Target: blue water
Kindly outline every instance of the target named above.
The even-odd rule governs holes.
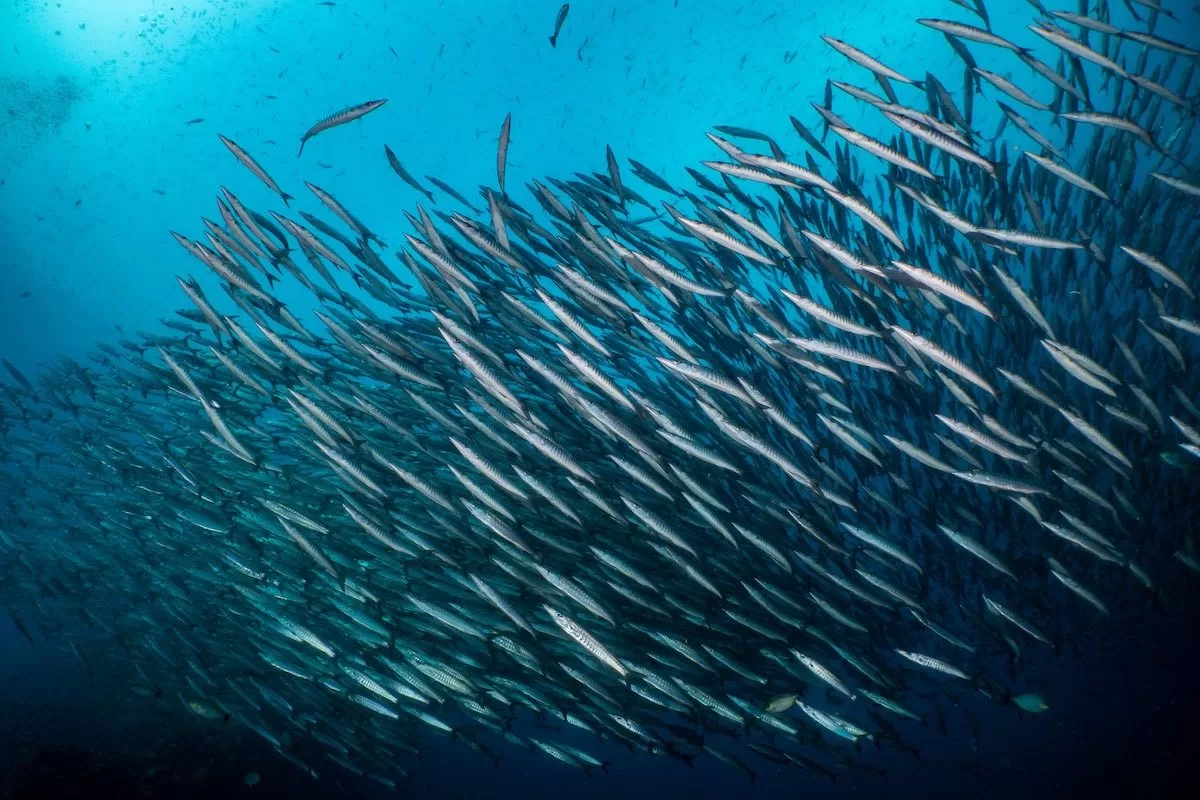
[[[293,194],[308,179],[333,193],[384,239],[397,239],[420,196],[388,170],[381,151],[387,143],[415,176],[435,175],[475,200],[474,186],[495,184],[495,139],[505,114],[513,117],[508,172],[510,191],[531,179],[605,170],[605,145],[674,181],[715,151],[702,134],[718,123],[761,129],[799,150],[786,117],[792,113],[814,124],[809,102],[819,102],[829,77],[868,86],[869,76],[821,43],[821,33],[847,40],[907,74],[938,74],[952,91],[961,92],[962,65],[942,37],[912,22],[928,15],[973,21],[951,2],[810,3],[696,1],[574,2],[555,50],[548,45],[558,0],[409,2],[368,0],[325,6],[311,2],[115,0],[58,3],[6,0],[0,33],[0,354],[31,375],[62,354],[80,358],[93,344],[151,330],[185,303],[173,276],[195,273],[213,296],[217,284],[170,239],[169,230],[196,233],[200,216],[215,217],[214,195],[226,184],[254,208],[277,207],[277,198],[237,165],[216,137],[219,132],[244,145]],[[1174,574],[1164,603],[1138,596],[1058,656],[1028,650],[1020,674],[1052,707],[1046,714],[1025,717],[968,694],[961,702],[979,720],[977,736],[963,713],[948,712],[944,735],[935,720],[907,740],[921,750],[921,761],[887,750],[871,761],[888,769],[887,779],[846,772],[834,783],[745,754],[758,774],[756,782],[709,758],[692,767],[566,733],[561,738],[613,763],[609,772],[591,776],[508,746],[498,769],[453,742],[431,741],[419,760],[407,759],[402,795],[416,797],[626,798],[647,797],[1069,797],[1167,786],[1197,747],[1197,583]],[[126,676],[91,675],[61,642],[26,643],[0,612],[0,777],[37,748],[73,744],[127,756],[162,740],[198,741],[201,752],[217,753],[234,780],[226,796],[382,796],[391,793],[324,765],[325,780],[313,784],[245,732],[162,713],[150,699],[116,697]],[[389,103],[365,121],[321,134],[296,158],[299,134],[329,112],[378,96]],[[1031,45],[1029,3],[992,1],[989,5],[994,31]],[[1156,33],[1196,45],[1200,32],[1164,18]],[[976,100],[976,129],[991,132],[999,119],[993,104]],[[851,124],[879,125],[843,96],[835,106]],[[1004,73],[1018,63],[975,48],[982,66]],[[264,781],[250,790],[235,781],[253,769]],[[303,309],[307,302],[293,285],[280,298]]]
[[[277,198],[242,170],[217,140],[218,131],[247,147],[284,187],[310,180],[343,199],[374,229],[398,229],[421,196],[389,172],[381,152],[386,142],[416,176],[435,175],[473,198],[473,186],[495,184],[495,140],[505,113],[513,113],[509,176],[516,185],[531,179],[605,170],[605,144],[673,180],[715,152],[703,135],[713,124],[737,124],[792,140],[787,114],[813,119],[809,101],[820,102],[827,77],[867,83],[869,77],[820,42],[820,34],[850,39],[868,52],[885,53],[898,70],[949,75],[960,89],[961,66],[940,35],[919,29],[912,19],[946,14],[946,2],[867,3],[858,14],[809,3],[639,2],[574,3],[557,50],[547,44],[559,2],[354,2],[328,8],[305,2],[153,2],[106,0],[94,4],[18,3],[17,23],[0,55],[10,113],[0,123],[5,150],[3,223],[13,277],[0,305],[17,367],[31,367],[63,353],[78,356],[92,341],[114,339],[115,327],[147,330],[181,303],[173,274],[192,269],[166,231],[197,226],[199,216],[215,216],[214,193],[226,182],[252,207],[267,207]],[[369,123],[323,134],[308,145],[303,161],[294,158],[301,132],[329,113],[376,96],[390,99]],[[54,91],[61,75],[74,88],[67,108]],[[1025,20],[1027,5],[1011,1],[1010,5]]]

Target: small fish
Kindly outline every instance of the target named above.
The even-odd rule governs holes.
[[[611,146],[606,146],[606,159],[609,177],[621,206],[625,207],[625,194],[623,185],[620,174],[619,165]]]
[[[1012,702],[1023,710],[1032,713],[1042,713],[1050,708],[1043,698],[1036,694],[1023,694],[1012,698]]]
[[[436,187],[445,192],[453,198],[467,207],[474,213],[479,214],[479,210],[474,206],[460,193],[448,184],[433,176],[426,175],[426,179]]]
[[[34,387],[20,370],[6,359],[0,359],[8,372],[27,392],[34,392]]]
[[[289,205],[289,201],[295,198],[283,192],[271,176],[242,148],[235,142],[218,133],[219,140],[234,154],[236,158],[271,190],[279,195],[285,205]]]
[[[390,166],[398,176],[416,190],[427,196],[430,201],[436,203],[432,192],[420,184],[404,167],[389,146],[385,144],[384,148],[386,157]]]
[[[502,193],[506,193],[505,182],[507,163],[507,157],[510,141],[511,113],[508,113],[504,119],[501,128],[498,140],[497,159],[497,175],[498,185]]]
[[[35,641],[22,619],[14,612],[10,611],[10,617],[15,627],[31,646],[35,645]]]
[[[564,3],[557,12],[553,34],[548,38],[552,48],[556,47],[557,38],[567,18],[570,8],[569,3]]]

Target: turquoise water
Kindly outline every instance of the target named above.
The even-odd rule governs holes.
[[[936,33],[920,31],[911,20],[945,12],[945,3],[869,3],[853,15],[835,6],[781,3],[662,2],[573,4],[558,49],[547,46],[557,2],[355,2],[328,8],[304,2],[160,3],[104,0],[95,4],[16,2],[16,21],[0,54],[9,112],[0,122],[6,202],[0,211],[12,269],[0,312],[11,324],[18,367],[32,367],[64,352],[78,356],[93,340],[114,338],[115,329],[148,330],[181,301],[173,274],[191,268],[167,233],[216,215],[212,196],[226,183],[253,207],[271,202],[272,194],[240,169],[217,139],[218,131],[242,144],[286,187],[310,179],[350,205],[363,220],[383,232],[398,228],[421,195],[390,174],[381,152],[388,143],[415,176],[434,175],[463,191],[494,182],[495,142],[505,114],[514,115],[509,170],[513,182],[604,169],[605,145],[675,180],[714,151],[702,134],[714,124],[735,124],[789,137],[788,114],[813,118],[808,102],[820,102],[827,77],[864,81],[858,69],[820,42],[819,34],[850,38],[866,52],[883,53],[901,71],[962,74],[952,51]],[[297,160],[298,136],[315,121],[342,108],[378,96],[390,100],[368,123],[318,137]]]

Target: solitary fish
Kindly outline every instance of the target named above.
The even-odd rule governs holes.
[[[302,137],[298,154],[299,158],[307,141],[325,131],[358,119],[380,107],[387,102],[386,98],[370,101],[344,109],[324,118],[313,125]]]
[[[556,46],[556,41],[569,13],[570,7],[569,3],[564,3],[560,8],[557,15],[553,34],[548,38],[552,48]]]
[[[507,155],[510,139],[511,113],[508,113],[503,121],[498,141],[497,160],[497,171],[498,185],[502,193],[506,193],[505,184]]]
[[[279,194],[284,203],[288,205],[293,196],[283,192],[271,176],[243,149],[235,142],[222,135],[218,134],[220,140],[235,156],[238,160],[267,186],[272,191]]]
[[[389,164],[399,177],[411,186],[427,196],[431,202],[436,202],[431,191],[422,186],[404,167],[389,146],[385,144],[385,154]]]
[[[1012,698],[1014,703],[1023,710],[1032,713],[1041,713],[1049,708],[1044,699],[1035,694],[1024,694]]]

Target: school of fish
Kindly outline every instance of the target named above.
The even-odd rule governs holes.
[[[516,745],[587,771],[607,763],[545,730],[572,728],[685,762],[710,755],[753,777],[756,757],[829,776],[869,765],[873,747],[911,749],[905,731],[971,692],[1036,713],[1047,708],[1021,662],[1050,655],[1111,613],[1148,605],[1173,582],[1200,573],[1200,552],[1177,521],[1194,495],[1200,432],[1196,276],[1200,266],[1200,166],[1195,151],[1199,51],[1153,32],[1164,11],[1148,0],[1125,2],[1129,25],[1116,26],[1104,1],[1085,14],[1037,8],[1028,48],[994,34],[981,0],[959,1],[972,22],[918,19],[920,36],[946,37],[964,63],[962,80],[902,74],[848,41],[820,37],[844,58],[821,103],[789,119],[798,139],[723,124],[707,134],[715,154],[680,181],[608,151],[603,172],[530,180],[524,202],[505,180],[511,116],[500,133],[494,184],[474,204],[443,182],[407,171],[421,156],[383,148],[379,180],[405,180],[431,202],[407,213],[408,233],[376,232],[321,186],[285,193],[248,151],[222,135],[234,157],[291,208],[258,212],[240,201],[232,173],[196,233],[172,233],[196,268],[213,272],[224,297],[178,276],[187,305],[159,331],[96,347],[85,365],[64,357],[30,380],[9,362],[1,394],[0,598],[23,633],[123,654],[133,690],[178,699],[189,712],[246,726],[311,775],[335,767],[394,786],[404,776],[396,756],[446,734],[495,760]],[[322,118],[300,140],[379,118],[382,98]],[[278,283],[306,288],[314,308],[291,309],[275,296]],[[1002,124],[988,136],[972,121],[994,103]],[[872,112],[872,135],[844,122],[850,108]]]

